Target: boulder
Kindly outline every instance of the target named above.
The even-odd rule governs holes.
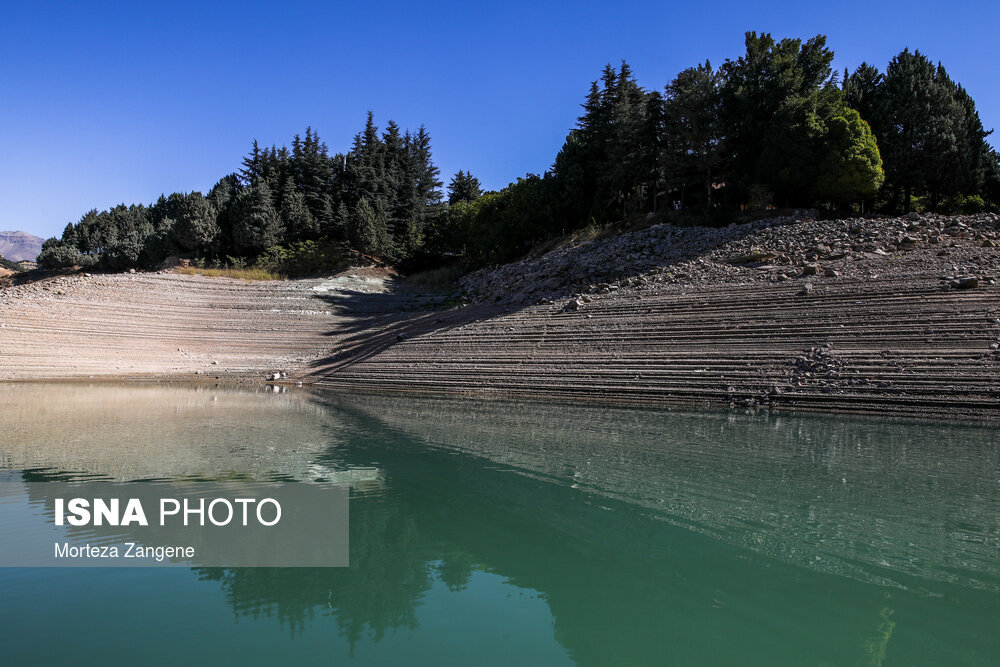
[[[979,279],[974,276],[966,276],[958,279],[957,284],[957,288],[962,289],[968,289],[977,288],[979,285]]]

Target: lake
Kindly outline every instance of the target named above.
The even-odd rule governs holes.
[[[7,480],[333,480],[350,485],[350,568],[0,568],[0,635],[4,664],[184,663],[438,665],[984,665],[1000,663],[1000,435],[995,427],[840,417],[660,409],[182,385],[0,384],[0,468]],[[24,526],[3,525],[3,539],[17,539]]]

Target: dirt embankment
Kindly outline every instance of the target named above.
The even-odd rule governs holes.
[[[251,283],[180,275],[139,273],[104,275],[81,274],[50,278],[0,289],[0,378],[25,379],[101,376],[149,376],[193,374],[242,375],[281,370],[305,362],[324,348],[323,334],[329,332],[333,318],[326,306],[314,298],[307,286],[294,283]]]
[[[255,283],[171,274],[75,275],[0,289],[0,375],[13,379],[102,376],[236,376],[260,379],[274,371],[323,386],[425,393],[448,392],[637,402],[832,410],[923,416],[1000,418],[1000,239],[1000,217],[981,217],[824,221],[775,220],[714,230],[659,227],[561,249],[536,259],[473,274],[462,281],[472,305],[445,309],[442,300],[362,269],[326,280]]]
[[[983,215],[959,218],[928,217],[827,221],[779,219],[715,229],[680,229],[662,225],[602,241],[589,242],[464,278],[465,291],[494,308],[479,306],[483,314],[421,334],[396,325],[403,339],[374,355],[322,369],[315,375],[322,385],[424,392],[459,392],[591,399],[606,402],[653,402],[844,411],[942,417],[1000,417],[1000,249],[1000,216]]]

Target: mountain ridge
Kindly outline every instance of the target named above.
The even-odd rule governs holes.
[[[0,231],[0,255],[6,259],[15,262],[25,260],[34,261],[41,250],[44,239],[23,231]]]

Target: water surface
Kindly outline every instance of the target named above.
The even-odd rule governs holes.
[[[11,663],[186,662],[412,664],[958,665],[1000,662],[1000,437],[989,427],[839,418],[636,409],[532,403],[167,386],[0,385],[0,466],[19,479],[337,479],[351,484],[351,568],[311,569],[0,569],[0,638]],[[7,539],[16,539],[17,526],[3,526]]]

